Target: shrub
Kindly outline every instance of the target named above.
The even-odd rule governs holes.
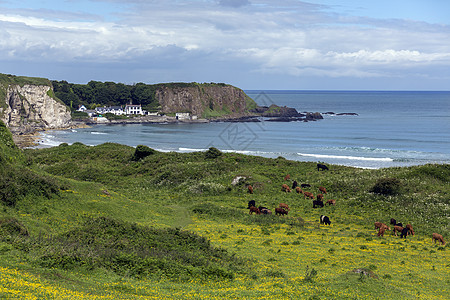
[[[147,146],[143,145],[138,145],[136,148],[136,149],[133,156],[133,160],[137,161],[142,159],[150,155],[155,154],[156,151]]]
[[[379,194],[387,196],[392,195],[396,195],[400,193],[401,183],[399,179],[393,178],[380,178],[376,183],[370,190],[371,193]]]
[[[222,152],[216,148],[214,147],[210,147],[205,153],[205,158],[210,159],[214,159],[222,155]]]

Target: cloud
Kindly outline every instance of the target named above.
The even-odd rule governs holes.
[[[250,4],[251,3],[247,0],[220,0],[219,3],[222,6],[233,7],[235,8],[245,6]]]
[[[268,1],[226,0],[154,1],[130,0],[125,7],[123,1],[101,0],[112,7],[110,13],[117,19],[105,18],[97,10],[85,15],[71,11],[42,9],[26,10],[0,9],[0,56],[11,61],[24,62],[39,61],[51,64],[72,62],[81,66],[85,63],[109,64],[113,67],[125,64],[141,69],[140,66],[168,73],[167,77],[190,73],[189,69],[201,65],[203,72],[216,72],[217,76],[235,78],[237,73],[252,74],[255,78],[269,74],[297,77],[307,76],[335,78],[339,77],[358,78],[399,76],[399,69],[420,74],[434,74],[437,66],[450,66],[450,45],[444,41],[450,40],[450,26],[398,19],[385,20],[329,13],[330,7],[292,0]],[[114,10],[115,4],[120,2],[120,9]],[[208,71],[208,65],[215,69]],[[240,8],[246,9],[230,9],[225,7]],[[174,71],[178,67],[178,74]]]

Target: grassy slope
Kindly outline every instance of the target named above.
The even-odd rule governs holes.
[[[431,244],[431,232],[439,232],[448,240],[449,225],[450,165],[440,165],[374,170],[364,170],[330,165],[330,172],[318,172],[314,163],[293,162],[282,159],[270,159],[226,153],[215,159],[205,159],[204,153],[157,153],[137,162],[131,160],[134,148],[113,144],[105,144],[93,147],[77,144],[40,150],[26,150],[27,165],[39,174],[51,173],[59,180],[62,191],[52,197],[24,197],[13,207],[3,206],[0,217],[14,217],[28,228],[31,237],[47,234],[62,236],[70,231],[77,231],[88,216],[101,216],[154,228],[179,227],[196,233],[211,240],[212,245],[224,248],[247,261],[246,270],[236,271],[234,279],[207,280],[194,276],[189,280],[156,279],[152,276],[131,276],[103,267],[86,268],[82,266],[51,268],[36,264],[38,252],[24,253],[15,243],[0,241],[0,271],[3,276],[0,297],[10,296],[51,298],[56,295],[68,298],[145,298],[202,299],[239,297],[259,299],[382,298],[386,299],[401,298],[444,299],[449,293],[449,248]],[[282,193],[280,188],[286,174],[300,183],[311,183],[310,191],[316,193],[318,185],[328,189],[327,199],[337,199],[337,206],[313,210],[310,201],[295,193]],[[388,223],[391,217],[413,225],[417,235],[404,240],[388,235],[379,239],[373,227],[374,220]],[[248,215],[247,203],[250,199],[272,209],[281,202],[288,203],[291,209],[288,217]],[[403,191],[397,196],[380,196],[368,192],[378,178],[393,177],[400,179]],[[235,175],[248,175],[247,183],[253,184],[255,195],[247,194],[244,185],[230,186]],[[357,268],[364,268],[378,276],[373,278],[349,272]],[[318,220],[321,213],[330,216],[332,226],[320,226]]]

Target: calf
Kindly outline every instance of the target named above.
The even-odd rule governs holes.
[[[290,209],[288,205],[284,203],[280,203],[279,206],[279,208],[282,208],[288,211],[290,211]]]
[[[250,200],[248,203],[248,209],[253,206],[256,206],[255,200]]]
[[[251,208],[250,206],[249,213],[250,214],[254,213],[253,212],[257,214],[257,215],[261,214],[260,210],[254,206],[252,206]]]
[[[435,233],[432,234],[432,239],[434,242],[435,244],[437,240],[438,241],[443,245],[445,245],[446,244],[444,240],[442,235]]]
[[[303,193],[304,195],[305,200],[307,197],[311,199],[314,199],[314,195],[313,193],[304,191]]]
[[[312,186],[309,184],[301,184],[301,188],[305,188],[310,187]]]
[[[248,193],[253,194],[253,187],[250,185],[248,185]]]
[[[297,193],[302,194],[300,193],[304,193],[303,192],[301,188],[297,186],[295,189]]]
[[[323,201],[319,200],[314,200],[313,203],[313,208],[316,208],[316,206],[323,207],[324,205]]]
[[[326,204],[331,205],[335,205],[336,204],[336,200],[334,199],[330,199],[326,201]]]
[[[290,179],[290,175],[288,173],[284,178],[285,182],[286,181]]]
[[[294,180],[293,182],[292,189],[296,189],[296,188],[298,185],[297,181]]]
[[[327,194],[327,192],[325,188],[321,186],[317,189],[320,189],[318,190],[324,194]]]
[[[397,232],[402,232],[404,228],[401,226],[395,225],[393,228],[393,233],[396,237],[397,236]]]
[[[405,227],[401,232],[400,238],[405,238],[406,240],[406,238],[409,233],[409,229]]]
[[[407,224],[406,227],[407,228],[408,228],[410,233],[414,236],[415,233],[414,232],[413,228],[411,224]]]
[[[288,185],[287,184],[283,184],[281,190],[282,191],[287,192],[291,192],[291,191]]]
[[[289,212],[283,209],[278,207],[279,208],[275,208],[275,214],[278,215],[287,215],[288,213]]]
[[[320,224],[331,225],[331,221],[330,221],[328,216],[321,215],[320,218]]]
[[[329,170],[329,169],[326,165],[318,163],[317,166],[318,171],[323,170]]]

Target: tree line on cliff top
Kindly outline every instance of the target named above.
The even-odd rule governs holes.
[[[76,84],[65,81],[52,81],[52,83],[56,97],[60,99],[73,111],[77,110],[80,105],[84,105],[87,109],[93,109],[100,106],[122,106],[128,104],[140,104],[146,110],[151,111],[157,111],[159,107],[159,103],[155,95],[157,90],[163,87],[174,88],[181,88],[194,87],[200,85],[197,83],[177,83],[151,84],[137,83],[132,85],[128,85],[121,83],[107,82],[91,81],[86,84]],[[219,83],[211,83],[209,84],[220,86],[224,86],[227,84]]]

